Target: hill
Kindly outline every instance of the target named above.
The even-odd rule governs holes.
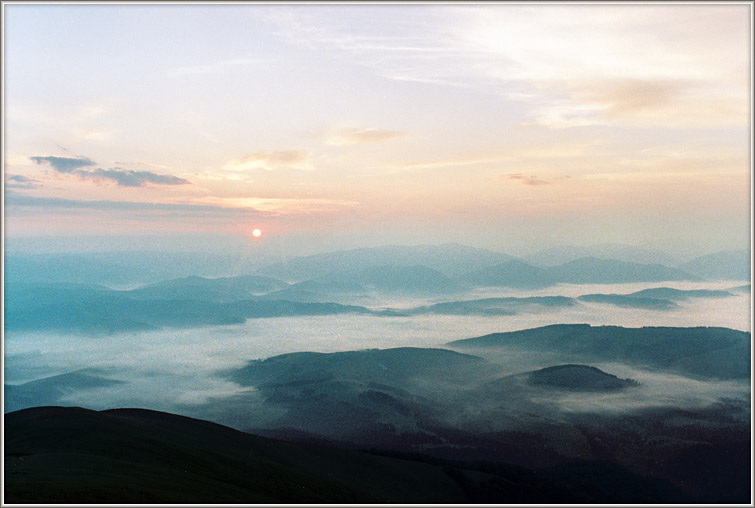
[[[517,260],[512,260],[500,264],[464,274],[457,279],[471,286],[500,286],[527,289],[535,289],[547,287],[555,284],[559,281],[551,275],[548,270]]]
[[[229,379],[241,385],[253,385],[259,387],[274,387],[300,385],[333,379],[380,383],[397,387],[404,388],[411,378],[434,377],[450,381],[456,377],[466,378],[470,371],[483,372],[488,364],[482,358],[445,349],[402,347],[401,348],[375,349],[329,353],[300,352],[281,355],[261,360],[250,361],[245,367],[228,372]]]
[[[152,503],[514,503],[597,502],[677,502],[689,500],[667,483],[638,476],[615,466],[599,468],[603,474],[583,474],[590,465],[581,465],[581,484],[578,490],[562,479],[578,474],[568,466],[541,471],[500,464],[468,464],[416,456],[379,455],[320,446],[290,443],[249,435],[217,424],[166,413],[135,409],[120,409],[97,412],[80,408],[38,407],[5,415],[5,436],[4,501],[11,503],[99,504]],[[607,479],[614,483],[610,492],[603,488]]]
[[[539,289],[560,283],[581,284],[599,284],[689,280],[696,280],[696,277],[679,269],[673,268],[658,264],[644,264],[591,257],[584,257],[557,266],[545,267],[536,266],[519,260],[513,260],[477,271],[464,274],[457,279],[471,286],[500,286],[524,289]]]
[[[212,300],[212,294],[205,299],[179,298],[174,295],[168,299],[145,299],[132,297],[132,291],[117,291],[104,288],[65,284],[13,284],[10,288],[11,297],[5,297],[5,330],[61,330],[70,332],[101,333],[107,334],[133,330],[151,330],[167,327],[186,327],[243,323],[246,319],[270,317],[335,314],[368,312],[364,307],[314,302],[296,302],[259,298],[229,302]],[[165,286],[160,286],[159,292],[163,292]],[[202,279],[201,286],[209,281]]]
[[[751,259],[750,252],[746,250],[740,251],[723,251],[695,258],[681,265],[680,268],[686,271],[694,274],[701,278],[711,280],[745,280],[749,281],[751,277]]]
[[[607,259],[601,259],[593,257],[582,258],[548,269],[547,273],[556,280],[563,283],[581,284],[598,283],[602,284],[619,283],[688,280],[696,280],[696,277],[679,269],[673,268],[658,264],[643,264]]]
[[[615,260],[633,263],[647,264],[660,263],[667,266],[675,266],[679,263],[677,259],[659,250],[619,244],[602,244],[600,245],[584,246],[566,245],[547,248],[525,257],[526,261],[542,266],[555,266],[570,262],[581,258],[590,257]]]
[[[623,307],[657,310],[672,310],[678,308],[677,304],[667,299],[615,294],[589,294],[579,296],[577,300],[588,302],[607,304]]]
[[[723,328],[707,327],[684,328],[660,327],[627,328],[615,326],[592,326],[585,324],[570,325],[554,325],[514,332],[496,333],[480,337],[449,342],[448,346],[455,348],[499,348],[512,347],[561,353],[573,358],[579,358],[602,362],[615,361],[625,362],[639,366],[673,371],[695,377],[719,379],[744,379],[750,377],[750,333]]]
[[[218,302],[227,302],[250,299],[254,296],[281,290],[288,287],[288,284],[273,278],[258,276],[245,275],[243,276],[216,278],[206,278],[193,276],[156,283],[128,291],[127,293],[130,298],[148,300],[198,300]]]
[[[696,290],[682,290],[664,287],[652,288],[639,291],[632,293],[626,296],[645,298],[655,298],[680,301],[697,298],[724,298],[734,296],[731,292],[720,290],[706,290],[702,289]]]
[[[326,289],[335,290],[344,293],[355,293],[374,292],[388,294],[432,295],[454,293],[460,289],[458,285],[441,272],[423,265],[377,265],[357,271],[341,269],[319,276],[313,280],[302,282],[298,285],[318,283]]]
[[[121,381],[99,376],[97,371],[93,369],[86,369],[40,379],[17,385],[4,384],[4,413],[30,407],[59,404],[66,394],[77,391],[106,387],[124,383]]]
[[[621,379],[614,375],[605,372],[595,367],[575,364],[569,364],[548,367],[525,373],[505,377],[490,383],[492,386],[508,383],[514,380],[523,382],[529,385],[545,388],[582,392],[614,392],[637,386],[637,382],[627,379]]]
[[[407,315],[430,314],[453,315],[515,315],[521,312],[534,312],[557,308],[571,307],[577,304],[574,299],[561,296],[543,296],[541,297],[508,297],[453,301],[445,302],[403,310],[388,310],[377,313],[387,315]]]
[[[216,254],[205,252],[113,251],[105,252],[60,253],[30,254],[20,252],[6,253],[4,280],[8,282],[32,283],[73,282],[105,285],[111,287],[119,287],[148,284],[189,276],[217,277],[238,275],[250,272],[260,267],[258,260],[239,254]]]
[[[356,273],[376,267],[385,266],[417,266],[422,265],[440,272],[449,277],[454,277],[462,273],[480,269],[513,259],[508,255],[487,250],[474,248],[454,243],[448,243],[441,245],[403,246],[396,245],[340,251],[295,258],[261,268],[257,273],[274,277],[291,282],[307,280],[330,274],[343,272]]]

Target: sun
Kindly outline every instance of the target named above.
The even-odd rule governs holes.
[[[254,229],[252,232],[252,236],[256,238],[260,237],[262,235],[262,231],[259,229]]]

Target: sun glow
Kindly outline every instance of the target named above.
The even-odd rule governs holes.
[[[260,237],[262,234],[261,230],[259,229],[254,229],[252,232],[252,236],[256,238]]]

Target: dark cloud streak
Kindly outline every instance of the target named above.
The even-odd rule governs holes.
[[[71,173],[80,168],[85,167],[94,166],[95,162],[86,157],[80,156],[75,158],[51,156],[34,156],[29,159],[39,165],[46,163],[50,165],[55,171],[62,173]]]
[[[5,182],[5,189],[29,189],[36,188],[40,186],[37,180],[20,175],[6,175]]]
[[[172,175],[165,175],[147,171],[143,171],[129,170],[121,168],[103,169],[98,168],[90,171],[76,171],[76,174],[83,179],[100,180],[110,180],[115,182],[118,186],[127,187],[141,187],[148,183],[163,185],[178,185],[190,183],[186,180]]]
[[[111,181],[122,187],[142,187],[149,183],[160,185],[176,185],[189,184],[187,180],[171,175],[166,175],[148,171],[129,170],[119,167],[108,169],[97,168],[93,169],[81,169],[96,165],[94,161],[84,156],[74,158],[53,156],[34,156],[29,158],[38,165],[49,164],[56,172],[74,175],[83,180],[91,180],[96,182]]]
[[[82,210],[119,211],[134,212],[174,212],[180,215],[201,216],[210,215],[225,216],[260,216],[265,214],[256,210],[247,208],[227,208],[211,205],[175,204],[101,200],[97,201],[75,200],[60,198],[36,197],[9,191],[6,195],[5,203],[7,207]]]

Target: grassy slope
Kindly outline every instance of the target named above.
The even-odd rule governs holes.
[[[79,408],[42,407],[5,414],[5,501],[11,503],[273,503],[354,503],[585,502],[605,500],[597,487],[588,485],[576,490],[546,474],[511,466],[484,469],[414,457],[399,458],[311,445],[293,444],[249,435],[212,423],[159,412],[132,409],[97,412]],[[633,492],[643,492],[650,496],[637,501],[681,500],[674,493],[638,477],[622,473],[614,477]]]

